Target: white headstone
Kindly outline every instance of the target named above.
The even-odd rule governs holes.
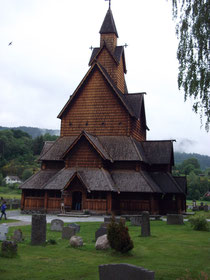
[[[7,240],[8,227],[7,224],[2,224],[0,227],[0,241],[4,241]]]

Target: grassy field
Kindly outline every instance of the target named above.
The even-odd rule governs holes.
[[[205,204],[210,205],[210,201],[198,200],[196,200],[196,205],[200,206],[200,203],[203,202],[204,206]],[[193,205],[193,200],[187,200],[186,203],[188,205]]]
[[[128,222],[129,232],[134,243],[134,249],[128,254],[124,255],[115,252],[110,249],[107,251],[99,251],[95,250],[94,233],[101,223],[79,223],[81,226],[80,236],[82,236],[85,244],[83,247],[75,249],[70,247],[68,240],[62,240],[60,232],[51,232],[48,224],[47,239],[56,239],[57,245],[35,246],[30,246],[30,226],[21,227],[25,237],[24,242],[18,244],[18,256],[13,259],[8,259],[0,257],[0,278],[6,280],[33,280],[37,279],[44,280],[99,280],[98,269],[98,265],[109,263],[128,263],[144,267],[151,270],[155,271],[155,280],[162,280],[185,279],[199,279],[200,272],[204,272],[206,276],[205,280],[209,279],[210,275],[210,232],[203,232],[193,231],[188,223],[182,226],[170,226],[162,221],[153,221],[151,224],[151,237],[144,238],[140,237],[140,227],[131,226]],[[9,236],[14,232],[15,228],[10,228]],[[191,278],[183,278],[188,272]]]

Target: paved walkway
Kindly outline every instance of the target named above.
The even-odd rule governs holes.
[[[61,219],[64,223],[83,222],[102,222],[104,221],[104,217],[103,216],[99,216],[81,217],[65,217],[54,215],[47,214],[46,217],[47,223],[49,223],[54,219]],[[20,211],[21,210],[15,210],[11,211],[7,211],[7,218],[10,219],[14,219],[20,221],[18,222],[9,223],[6,225],[11,226],[18,226],[31,225],[32,215],[21,214]],[[166,217],[161,220],[166,221]],[[184,219],[184,221],[188,221],[188,219]],[[210,219],[207,219],[208,222],[210,222]]]
[[[58,217],[57,215],[53,215],[47,214],[46,217],[47,223],[49,223],[54,219],[59,219],[63,220],[64,223],[77,222],[102,222],[104,221],[104,217],[103,216],[99,216],[81,217]],[[11,226],[20,226],[27,225],[31,224],[32,216],[32,215],[25,214],[21,214],[19,210],[16,210],[12,211],[7,211],[7,218],[10,219],[14,219],[20,221],[20,222],[9,223],[6,225]]]

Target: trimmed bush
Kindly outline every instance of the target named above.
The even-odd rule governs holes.
[[[189,220],[189,221],[191,225],[194,230],[203,231],[209,231],[209,228],[208,223],[205,217],[201,215],[200,215],[196,217],[191,217]]]
[[[128,231],[128,228],[124,225],[122,221],[121,221],[118,223],[117,224],[113,215],[111,222],[108,226],[108,230],[107,237],[111,248],[122,253],[125,253],[133,249],[133,242],[130,238]]]

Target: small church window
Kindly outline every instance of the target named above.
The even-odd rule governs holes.
[[[86,126],[88,126],[88,121],[86,121]]]
[[[72,122],[69,122],[69,126],[72,126]]]
[[[105,122],[102,122],[101,125],[105,125]]]

